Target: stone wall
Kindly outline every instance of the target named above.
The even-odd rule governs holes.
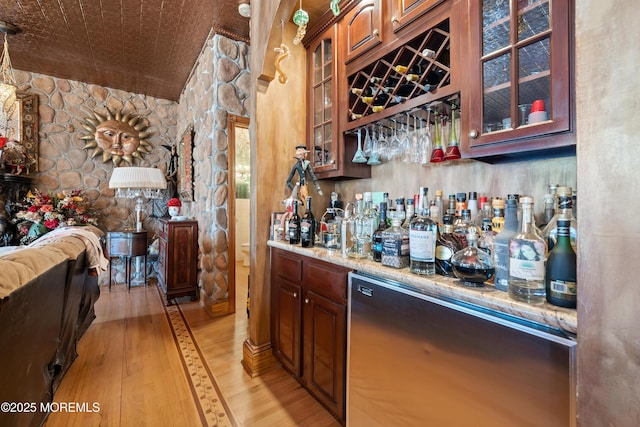
[[[215,34],[206,43],[181,96],[178,107],[178,133],[182,133],[191,123],[194,127],[194,174],[196,178],[193,202],[183,203],[183,213],[197,219],[199,224],[200,274],[201,301],[208,310],[214,311],[213,305],[228,300],[229,290],[229,221],[228,202],[229,169],[227,129],[227,115],[248,116],[248,108],[250,88],[249,59],[248,45]]]
[[[177,106],[175,102],[65,79],[21,71],[16,71],[16,78],[20,89],[37,95],[39,100],[39,172],[32,173],[33,186],[44,192],[58,192],[80,188],[99,215],[99,227],[105,231],[109,231],[135,227],[135,215],[133,200],[114,198],[114,191],[107,187],[114,166],[111,161],[104,163],[101,157],[91,158],[92,151],[83,149],[85,142],[80,139],[86,132],[81,123],[95,111],[105,115],[107,107],[115,112],[120,110],[140,116],[149,126],[148,130],[153,134],[146,139],[154,148],[140,160],[135,160],[134,166],[155,166],[166,172],[170,152],[161,146],[175,144],[176,132]],[[154,235],[157,228],[154,219],[150,217],[153,205],[148,202],[144,228]],[[117,283],[123,283],[124,275],[118,268]],[[100,275],[101,285],[106,283],[107,275]],[[124,161],[121,166],[127,165]]]

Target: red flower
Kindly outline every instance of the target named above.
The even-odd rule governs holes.
[[[40,210],[40,206],[32,205],[33,206],[29,206],[28,211],[31,212],[38,212]]]
[[[58,219],[49,219],[44,222],[46,228],[50,229],[54,229],[58,227],[60,223]]]

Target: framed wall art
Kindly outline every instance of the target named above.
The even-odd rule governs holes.
[[[194,129],[192,124],[189,124],[177,143],[178,165],[178,191],[180,196],[183,201],[190,202],[194,200],[194,187],[193,164]]]

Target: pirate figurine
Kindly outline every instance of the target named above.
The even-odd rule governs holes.
[[[297,160],[289,175],[286,183],[289,190],[293,191],[294,185],[292,181],[297,171],[299,177],[300,191],[300,196],[302,200],[306,200],[306,197],[309,195],[306,183],[308,173],[319,195],[324,195],[317,181],[317,178],[313,171],[310,161],[306,159],[309,150],[303,144],[295,147],[296,148],[295,157]]]

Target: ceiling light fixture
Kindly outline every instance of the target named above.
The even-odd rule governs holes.
[[[11,34],[12,35],[16,34],[19,30],[15,25],[0,20],[0,32],[4,32],[4,47],[1,60],[0,61],[0,76],[1,80],[0,85],[0,107],[4,112],[9,113],[14,107],[16,100],[16,95],[17,87],[13,69],[9,55],[8,46],[7,35]]]
[[[249,18],[251,14],[251,9],[249,0],[239,0],[238,3],[238,13],[242,16],[246,18]]]

